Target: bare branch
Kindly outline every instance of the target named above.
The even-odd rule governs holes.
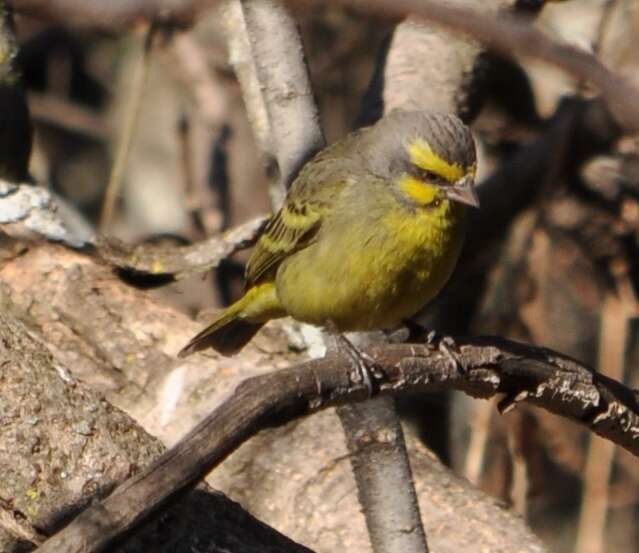
[[[16,7],[19,12],[38,17],[43,17],[80,25],[86,25],[100,28],[125,26],[142,21],[170,21],[177,24],[188,25],[192,23],[196,13],[218,4],[220,0],[111,0],[107,2],[100,0],[20,0],[16,3]]]
[[[145,244],[132,247],[113,239],[98,239],[98,255],[109,264],[125,271],[141,275],[149,275],[179,280],[192,274],[206,271],[217,267],[220,261],[237,251],[250,246],[268,219],[263,216],[251,220],[219,236],[215,236],[188,246],[170,248]]]
[[[86,136],[96,140],[106,140],[109,131],[104,121],[97,113],[92,110],[57,96],[30,91],[28,97],[29,106],[33,120],[57,126]]]
[[[361,383],[353,383],[349,359],[332,357],[312,361],[287,369],[247,380],[222,404],[179,443],[155,463],[117,488],[108,498],[86,510],[68,526],[37,549],[41,553],[64,551],[71,553],[86,553],[100,550],[163,506],[172,496],[196,483],[248,438],[267,426],[280,425],[301,416],[330,406],[363,399],[367,393]],[[499,393],[507,394],[501,405],[505,410],[525,401],[576,421],[639,456],[639,395],[621,384],[553,351],[495,338],[457,339],[456,363],[439,352],[436,345],[388,345],[368,348],[365,352],[376,360],[381,370],[375,374],[375,388],[382,394],[394,394],[410,390],[431,391],[457,388],[475,397],[489,397]]]
[[[104,232],[110,223],[122,184],[123,175],[131,145],[136,129],[145,88],[151,62],[151,55],[156,28],[152,25],[146,30],[143,51],[134,78],[132,89],[126,108],[123,128],[119,137],[113,164],[105,192],[99,223],[99,231]]]
[[[639,90],[628,81],[612,72],[590,53],[552,39],[526,22],[503,15],[500,19],[477,11],[430,0],[401,0],[390,2],[383,0],[335,0],[340,4],[383,15],[387,17],[401,17],[412,14],[420,18],[468,35],[484,44],[489,48],[506,56],[522,56],[540,60],[558,67],[573,75],[578,79],[590,82],[601,91],[618,124],[628,132],[639,131]]]
[[[374,550],[382,552],[425,553],[429,551],[425,531],[422,523],[418,501],[403,432],[393,397],[382,396],[369,401],[342,406],[337,411],[345,433],[358,491],[359,501],[365,513],[368,530]]]
[[[282,204],[286,190],[303,164],[325,145],[311,88],[308,71],[299,34],[291,17],[276,0],[244,0],[230,3],[226,11],[234,23],[228,33],[229,51],[239,70],[243,93],[258,141],[266,151],[277,158],[281,177],[279,185],[271,195],[275,208]],[[427,546],[401,427],[392,402],[382,400],[369,402],[357,408],[358,415],[348,406],[338,410],[348,442],[354,446],[360,436],[375,425],[378,435],[395,435],[393,443],[379,449],[386,463],[367,464],[369,451],[353,449],[351,458],[373,547],[377,553],[396,551],[398,543],[406,551],[426,551]],[[256,116],[263,120],[262,106],[268,117],[266,128]],[[405,528],[412,528],[413,532],[405,532]]]
[[[45,238],[49,240],[62,242],[74,247],[83,247],[86,243],[83,236],[77,236],[67,228],[66,224],[57,212],[56,200],[48,190],[28,184],[15,184],[0,180],[0,227],[3,232],[15,238]]]
[[[270,126],[271,137],[278,162],[282,182],[287,189],[305,161],[326,145],[320,126],[300,37],[295,22],[277,0],[243,0],[241,4],[246,23],[259,83],[263,93]]]
[[[628,132],[639,130],[639,91],[626,80],[614,74],[590,53],[552,39],[527,23],[503,16],[499,19],[476,11],[431,0],[399,0],[391,2],[384,0],[333,0],[338,4],[356,8],[368,13],[373,11],[383,16],[397,18],[411,14],[458,32],[466,34],[483,43],[490,48],[507,56],[524,56],[543,61],[561,68],[581,80],[591,82],[602,92],[618,124]],[[143,0],[110,2],[67,0],[21,0],[19,9],[23,11],[55,14],[66,19],[69,14],[78,14],[94,23],[125,22],[145,17],[155,19],[161,16],[166,19],[184,22],[197,13],[214,5],[217,0]]]
[[[258,79],[256,64],[253,53],[243,9],[240,0],[227,0],[220,10],[223,16],[224,26],[223,26],[226,42],[228,57],[240,84],[245,107],[257,146],[262,155],[267,174],[272,173],[269,169],[274,167],[276,163],[276,158],[269,120],[263,92]],[[269,182],[269,190],[273,207],[279,205],[283,199],[284,189],[270,177]]]

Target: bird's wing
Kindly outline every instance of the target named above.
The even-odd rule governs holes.
[[[247,264],[245,276],[247,287],[251,286],[281,263],[286,257],[299,250],[308,246],[313,240],[346,182],[339,180],[316,179],[320,175],[307,173],[300,173],[300,177],[295,181],[282,207],[269,221],[254,248]]]

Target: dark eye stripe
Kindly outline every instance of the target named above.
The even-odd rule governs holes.
[[[418,169],[418,175],[424,180],[430,181],[434,181],[438,179],[438,175],[435,173],[429,170],[423,169],[419,168],[421,169]]]
[[[444,186],[449,184],[447,180],[441,176],[434,172],[423,168],[415,167],[415,176],[421,180],[427,182],[439,185]]]

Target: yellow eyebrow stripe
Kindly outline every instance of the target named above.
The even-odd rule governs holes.
[[[431,171],[444,178],[450,182],[454,182],[462,178],[465,174],[464,168],[460,164],[448,162],[433,151],[429,144],[421,139],[417,138],[409,143],[409,151],[411,162],[422,169]]]

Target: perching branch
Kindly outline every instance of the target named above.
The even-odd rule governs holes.
[[[196,483],[248,438],[266,427],[281,424],[328,407],[363,399],[366,394],[347,359],[331,357],[307,362],[284,370],[249,379],[239,386],[234,393],[180,442],[155,463],[121,485],[105,500],[88,508],[68,526],[37,549],[41,553],[64,551],[70,553],[87,553],[101,550],[123,533],[134,528],[178,493]],[[456,389],[475,397],[487,398],[497,394],[506,394],[500,405],[502,411],[514,408],[519,402],[528,402],[575,421],[639,456],[639,394],[561,354],[542,348],[520,344],[498,338],[456,339],[457,351],[455,364],[435,346],[411,344],[375,346],[365,350],[380,366],[374,377],[374,386],[378,394],[394,394],[410,391],[434,391]]]

